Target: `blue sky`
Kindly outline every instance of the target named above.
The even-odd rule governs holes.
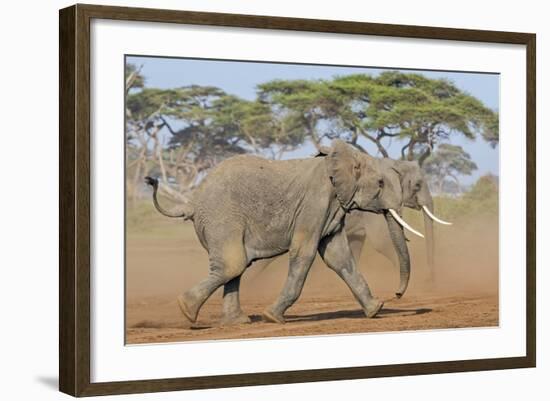
[[[400,68],[350,67],[249,62],[188,59],[128,56],[126,62],[142,67],[141,73],[146,77],[146,86],[166,89],[188,85],[209,85],[218,87],[231,94],[250,100],[254,99],[256,85],[274,79],[327,79],[335,76],[362,73],[376,75],[387,69],[396,70]],[[415,72],[430,78],[445,78],[454,82],[457,87],[481,100],[486,106],[494,110],[499,109],[499,74],[415,70]],[[461,145],[470,155],[479,168],[472,176],[462,180],[464,184],[473,183],[479,176],[489,172],[498,175],[499,165],[499,148],[492,149],[487,143],[479,139],[474,141],[456,137],[451,143]],[[312,154],[315,150],[309,145],[287,155],[287,157],[298,157]],[[399,141],[394,141],[389,148],[390,156],[397,158],[399,154]],[[377,154],[374,146],[365,141],[363,144],[371,154]]]

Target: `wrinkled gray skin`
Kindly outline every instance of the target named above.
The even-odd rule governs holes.
[[[388,223],[381,215],[370,213],[357,213],[353,211],[346,216],[345,228],[355,261],[359,260],[365,239],[368,239],[373,248],[385,256],[395,265],[399,265],[401,276],[407,275],[408,255],[400,249],[399,240],[395,241],[388,227]],[[427,258],[430,282],[434,282],[434,245],[433,222],[421,207],[425,205],[433,212],[433,200],[427,184],[427,181],[420,167],[416,161],[397,161],[390,159],[383,159],[382,164],[388,172],[399,180],[402,191],[403,206],[417,210],[423,210],[425,230]],[[397,294],[405,292],[400,287]],[[409,280],[401,278],[401,283]]]
[[[356,209],[380,213],[389,208],[398,208],[403,201],[391,182],[384,181],[378,160],[355,150],[341,140],[335,140],[327,157],[280,161],[272,161],[252,156],[237,156],[220,163],[194,192],[181,213],[171,213],[164,210],[156,200],[158,182],[150,178],[145,179],[154,187],[153,197],[155,205],[160,212],[171,217],[182,217],[193,221],[196,233],[203,247],[208,251],[210,268],[208,277],[178,297],[178,303],[184,315],[192,322],[196,321],[201,306],[217,288],[224,285],[224,297],[237,296],[237,301],[224,304],[224,324],[249,320],[239,308],[235,310],[227,306],[238,304],[238,287],[241,274],[254,260],[268,258],[289,252],[289,273],[280,297],[262,313],[266,320],[283,323],[285,311],[297,300],[317,251],[328,266],[344,280],[368,317],[373,317],[382,308],[382,302],[373,297],[365,280],[357,271],[343,227],[346,212]],[[404,236],[399,225],[398,230]]]

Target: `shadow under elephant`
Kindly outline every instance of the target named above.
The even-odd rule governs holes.
[[[360,309],[349,309],[347,310],[343,310],[305,314],[291,314],[287,315],[287,322],[290,323],[300,322],[323,321],[341,319],[365,319],[364,311]],[[391,308],[383,308],[375,318],[376,319],[382,319],[395,316],[411,316],[420,315],[432,312],[432,309],[428,308],[407,309]],[[250,316],[252,323],[261,322],[262,320],[260,315],[252,315]]]

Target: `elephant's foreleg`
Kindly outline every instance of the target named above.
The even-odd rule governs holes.
[[[227,244],[223,249],[223,252],[210,253],[210,269],[208,277],[177,298],[181,310],[186,317],[192,322],[196,321],[200,308],[216,289],[242,274],[246,266],[246,257],[242,244],[237,243],[232,245]]]
[[[287,309],[294,304],[301,294],[304,284],[306,278],[315,256],[315,248],[311,250],[294,252],[291,251],[290,256],[289,273],[282,291],[275,303],[269,307],[262,313],[264,320],[276,323],[285,323],[284,314]]]
[[[357,270],[355,261],[352,255],[345,233],[342,231],[329,237],[323,239],[319,246],[319,252],[327,266],[333,270],[344,280],[363,309],[367,317],[374,317],[382,307],[384,303],[373,297],[367,283],[361,274]]]
[[[245,323],[250,323],[250,318],[242,311],[239,296],[239,288],[242,275],[240,275],[230,280],[224,284],[223,301],[223,310],[222,325],[226,326],[229,325]]]

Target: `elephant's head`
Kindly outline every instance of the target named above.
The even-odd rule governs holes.
[[[333,142],[332,148],[320,154],[327,156],[329,175],[335,188],[336,196],[346,210],[357,209],[368,212],[383,213],[386,219],[391,237],[399,258],[400,266],[400,285],[396,295],[400,298],[406,290],[410,277],[410,259],[403,227],[420,236],[423,236],[407,224],[400,216],[401,209],[405,202],[400,176],[395,173],[384,159],[376,159],[363,152],[359,152],[344,142],[337,140]]]
[[[364,153],[358,151],[341,140],[333,140],[332,147],[324,150],[318,156],[326,156],[328,174],[333,185],[336,196],[342,207],[346,210],[358,209],[376,212],[380,211],[380,203],[379,198],[383,189],[385,184],[381,169],[378,160]]]
[[[446,225],[453,224],[440,219],[433,214],[434,209],[433,200],[427,182],[427,180],[419,165],[416,161],[397,161],[385,159],[384,163],[391,169],[400,180],[403,196],[403,206],[417,210],[423,210],[426,237],[427,257],[428,266],[430,274],[430,279],[433,280],[435,271],[434,266],[434,248],[433,221]]]
[[[338,199],[343,208],[347,210],[357,209],[370,212],[381,213],[391,210],[395,211],[401,208],[403,201],[399,179],[393,174],[389,174],[386,166],[382,164],[382,160],[359,151],[341,140],[333,140],[332,147],[328,148],[323,147],[317,156],[326,156],[329,176],[334,187]]]

